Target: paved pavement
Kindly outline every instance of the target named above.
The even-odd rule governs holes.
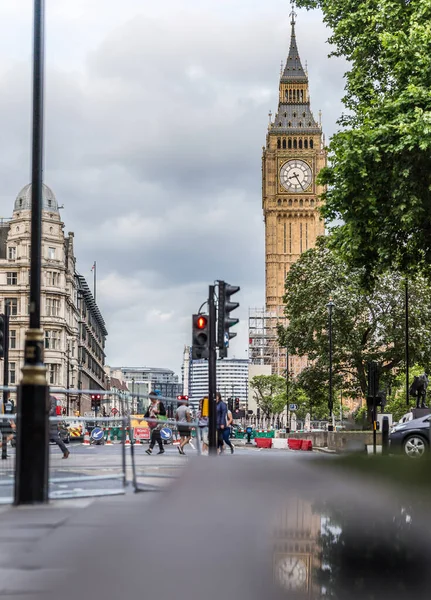
[[[173,597],[190,600],[202,598],[202,589],[197,585],[200,575],[195,569],[202,551],[208,555],[208,560],[215,561],[214,551],[209,549],[205,521],[211,518],[205,509],[199,516],[199,508],[219,497],[221,513],[213,524],[219,527],[221,522],[244,533],[244,523],[230,526],[229,499],[234,483],[254,472],[254,465],[271,461],[274,465],[282,455],[291,464],[298,462],[309,463],[304,456],[284,452],[261,452],[255,449],[238,450],[233,456],[196,458],[180,456],[173,446],[162,456],[146,456],[144,449],[138,449],[137,465],[141,482],[147,482],[146,472],[180,472],[181,476],[172,486],[169,479],[162,485],[168,485],[165,493],[142,493],[106,498],[53,501],[48,507],[0,507],[0,600],[45,600],[56,597],[65,600],[83,596],[117,600],[122,597],[155,596],[168,600]],[[51,449],[53,474],[100,472],[104,469],[119,469],[120,447],[76,447],[65,468],[56,448]],[[255,584],[252,568],[244,589],[249,595]],[[228,551],[230,544],[223,531],[224,550],[232,561],[236,552]],[[159,593],[160,579],[170,572],[173,568],[171,581],[162,585]],[[203,594],[209,600],[220,596],[218,591]],[[186,587],[181,587],[181,572],[186,569]],[[179,565],[170,565],[174,555],[179,555]],[[231,597],[246,597],[233,588]],[[211,534],[218,544],[220,538],[215,529]],[[188,550],[183,556],[176,551],[183,546]],[[241,538],[241,546],[248,543],[246,538]],[[242,516],[242,522],[247,515],[248,507]]]

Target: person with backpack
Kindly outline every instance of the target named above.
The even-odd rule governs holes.
[[[189,424],[192,420],[192,415],[187,400],[181,400],[177,409],[175,417],[178,424],[178,431],[180,435],[180,445],[178,446],[178,450],[181,455],[185,455],[184,446],[190,442],[191,438],[191,429]]]
[[[160,432],[162,425],[160,424],[161,418],[159,417],[166,417],[166,409],[163,403],[158,399],[158,395],[154,393],[150,393],[149,396],[150,400],[150,404],[143,418],[149,419],[148,424],[151,430],[151,435],[149,448],[145,451],[150,456],[156,443],[159,445],[159,450],[158,454],[162,454],[165,452]]]

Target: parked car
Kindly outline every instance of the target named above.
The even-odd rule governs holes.
[[[431,414],[426,416],[411,420],[397,423],[392,429],[389,437],[390,441],[390,446],[391,452],[397,451],[402,453],[411,458],[419,458],[423,457],[430,447],[430,428]]]

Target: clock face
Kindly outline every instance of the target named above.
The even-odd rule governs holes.
[[[275,577],[278,583],[286,589],[293,590],[297,590],[306,587],[307,579],[307,565],[303,559],[293,556],[288,556],[278,561],[275,567]]]
[[[283,165],[280,170],[280,181],[282,186],[288,191],[294,193],[300,193],[308,189],[312,182],[312,172],[310,166],[304,161],[295,158],[294,160],[290,160]]]

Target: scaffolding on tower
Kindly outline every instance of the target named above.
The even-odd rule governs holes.
[[[286,350],[279,345],[277,330],[278,325],[286,326],[286,318],[284,315],[284,307],[280,306],[270,310],[263,308],[249,308],[249,357],[251,364],[262,365],[271,365],[273,374],[285,376],[286,372]]]

